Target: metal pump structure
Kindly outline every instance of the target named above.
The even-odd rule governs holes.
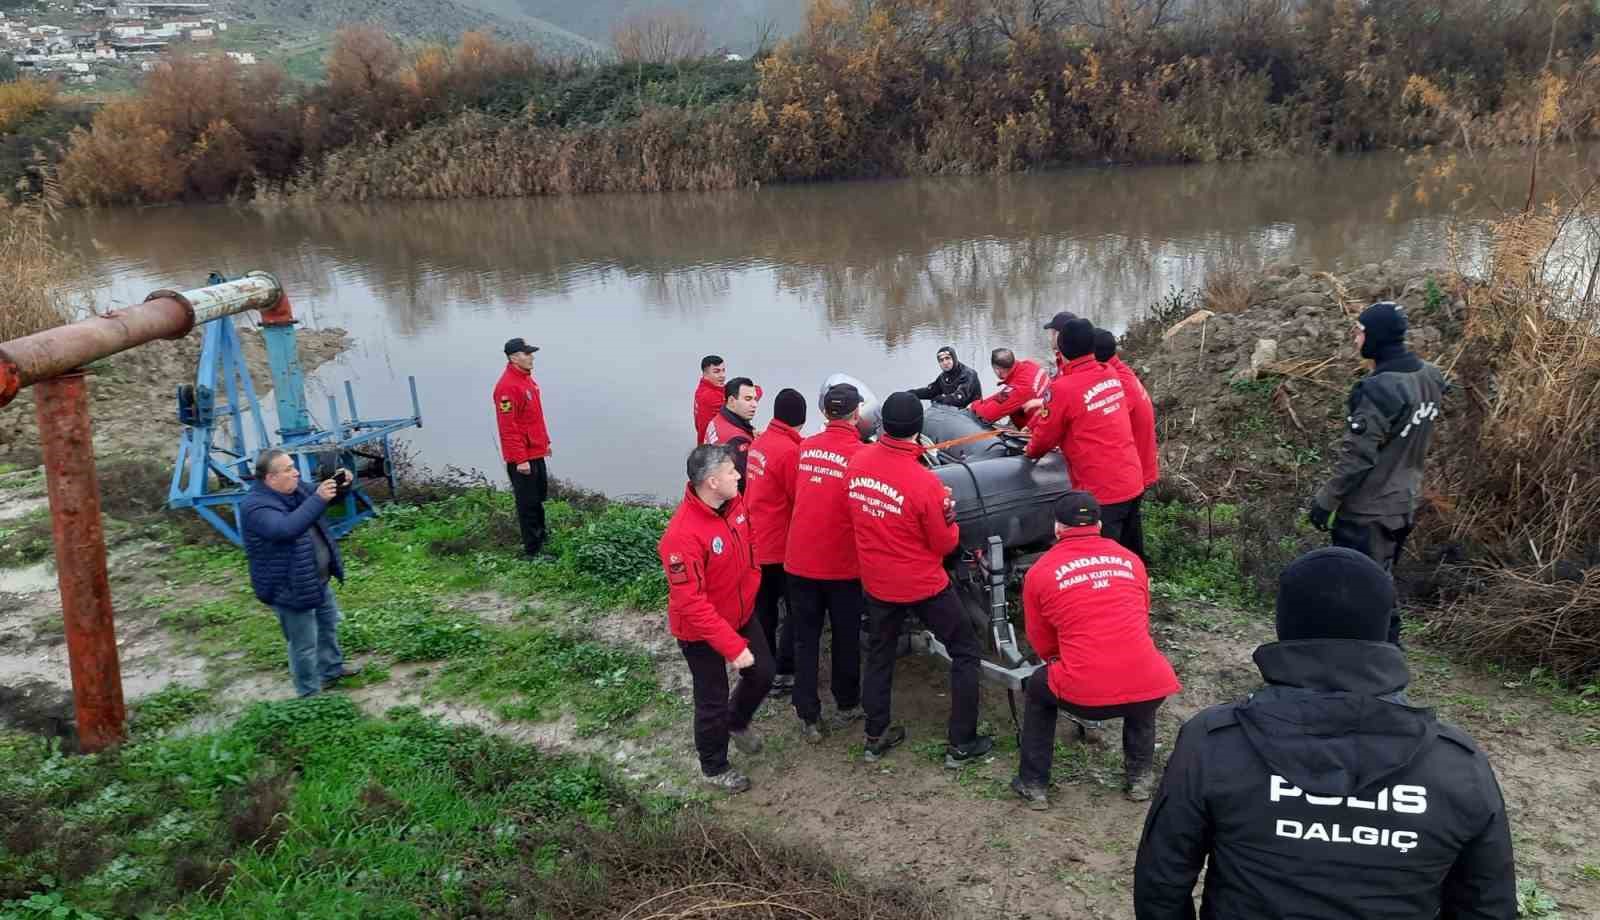
[[[23,387],[35,387],[36,414],[43,453],[80,748],[86,752],[99,751],[123,740],[126,714],[117,648],[89,410],[88,383],[82,368],[90,363],[159,339],[181,339],[199,325],[226,319],[207,330],[207,352],[248,385],[230,316],[252,310],[262,311],[265,327],[287,327],[287,331],[267,336],[275,383],[299,396],[300,414],[279,412],[286,428],[305,421],[303,387],[294,353],[292,308],[277,279],[262,271],[186,292],[157,291],[141,303],[0,344],[0,409],[11,403]],[[317,443],[321,450],[353,450],[357,444],[385,438],[400,422],[340,422],[335,411],[332,426]],[[190,425],[185,433],[188,469],[208,470],[233,483],[229,471],[242,469],[243,456],[213,466],[208,425]],[[285,441],[309,446],[312,428],[306,421],[303,432],[285,433]],[[233,418],[256,401],[230,399],[224,410]],[[216,409],[196,386],[193,420],[203,420],[202,402]],[[199,385],[211,386],[203,361]],[[281,386],[280,373],[295,386]],[[220,498],[206,507],[227,503]]]
[[[231,315],[207,322],[195,382],[177,387],[178,420],[184,425],[168,497],[168,508],[191,508],[233,544],[243,546],[239,509],[252,483],[254,457],[261,450],[271,446],[290,452],[306,481],[321,478],[317,470],[337,465],[357,473],[356,484],[341,497],[340,514],[329,518],[328,528],[337,539],[377,512],[375,504],[360,485],[361,479],[386,478],[393,494],[395,483],[389,448],[391,434],[422,424],[415,377],[408,378],[413,415],[394,419],[361,419],[352,386],[344,383],[350,417],[342,418],[335,397],[328,397],[328,428],[316,426],[307,407],[303,372],[298,357],[295,317],[285,295],[271,308],[262,312],[260,324],[268,358],[278,419],[277,442],[269,440],[258,397],[246,366],[241,341]],[[361,451],[372,444],[382,446],[376,455]],[[212,285],[229,283],[213,272]]]

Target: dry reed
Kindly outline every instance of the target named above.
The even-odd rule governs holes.
[[[75,263],[55,243],[51,231],[61,201],[53,176],[45,175],[42,193],[10,206],[0,197],[0,343],[67,322],[74,315],[70,293],[76,272]]]

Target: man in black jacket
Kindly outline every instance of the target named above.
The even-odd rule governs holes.
[[[958,361],[953,347],[945,346],[936,353],[941,372],[929,385],[911,390],[917,398],[962,409],[981,396],[981,385],[977,372]]]
[[[1307,918],[1334,920],[1513,920],[1517,913],[1512,845],[1504,802],[1491,766],[1469,736],[1405,700],[1409,675],[1401,649],[1383,640],[1394,589],[1379,565],[1353,550],[1329,547],[1306,554],[1284,570],[1277,601],[1278,642],[1259,647],[1253,656],[1268,685],[1243,701],[1207,708],[1184,724],[1148,815],[1136,862],[1134,902],[1137,920],[1186,920],[1195,916],[1191,893],[1203,865],[1208,862],[1200,917],[1232,920]]]
[[[1355,385],[1348,399],[1346,428],[1340,453],[1328,482],[1317,492],[1310,510],[1311,524],[1324,531],[1332,530],[1332,545],[1351,548],[1374,559],[1386,572],[1392,570],[1414,525],[1416,512],[1421,502],[1425,456],[1447,384],[1442,372],[1406,349],[1407,320],[1402,306],[1382,301],[1366,308],[1360,315],[1355,335],[1362,357],[1374,360],[1374,370]],[[1398,643],[1401,635],[1398,606],[1392,611],[1387,641]]]

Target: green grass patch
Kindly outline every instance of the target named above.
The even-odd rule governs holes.
[[[564,708],[575,715],[579,734],[594,734],[614,727],[661,698],[652,659],[646,654],[575,636],[558,634],[535,628],[515,628],[497,631],[490,652],[449,664],[437,685],[438,692],[474,700],[492,708],[499,717],[510,720],[547,721],[560,716]]]
[[[346,698],[323,697],[253,706],[228,728],[182,738],[138,736],[118,752],[82,757],[65,755],[30,736],[0,734],[0,900],[4,916],[121,916],[168,911],[177,916],[411,917],[466,912],[477,876],[506,873],[574,821],[604,828],[626,795],[598,769],[420,716],[414,709],[395,710],[385,719],[366,718]]]
[[[1203,601],[1248,609],[1264,606],[1265,600],[1240,570],[1233,535],[1239,526],[1239,509],[1229,504],[1195,507],[1176,502],[1148,502],[1141,506],[1153,593],[1168,598]]]
[[[131,708],[131,730],[135,735],[156,734],[169,730],[215,708],[210,692],[205,689],[180,685],[171,685],[134,703]]]
[[[54,554],[52,522],[48,508],[40,508],[14,519],[0,523],[0,568],[29,566],[49,558]]]

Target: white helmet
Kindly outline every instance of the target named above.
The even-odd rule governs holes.
[[[857,378],[844,373],[835,373],[826,378],[818,393],[818,408],[822,409],[824,397],[830,388],[839,384],[848,384],[855,387],[862,398],[858,428],[862,438],[866,440],[876,436],[879,429],[879,416],[880,402],[872,390]]]

